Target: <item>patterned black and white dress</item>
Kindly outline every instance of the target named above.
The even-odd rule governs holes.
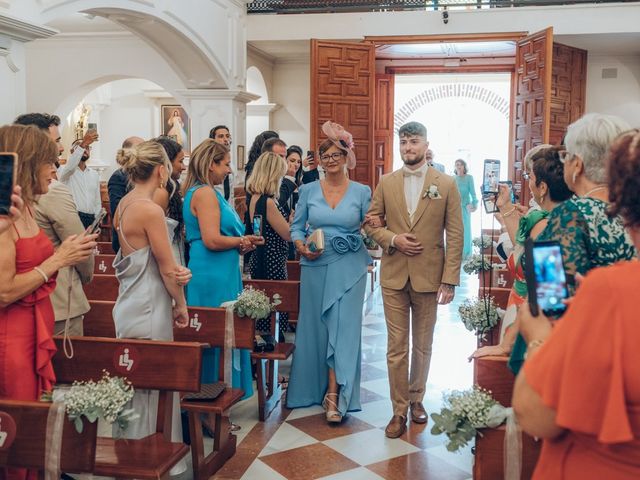
[[[263,221],[262,234],[265,239],[265,245],[258,247],[251,256],[249,264],[249,271],[252,279],[269,280],[288,280],[286,264],[288,256],[288,242],[281,237],[272,227],[267,220],[266,206],[270,197],[262,195],[255,204],[254,214],[262,214]],[[270,326],[269,319],[257,320],[256,330],[262,332],[270,332]],[[282,334],[288,330],[288,314],[280,313],[280,331]],[[276,202],[277,208],[286,220],[287,217],[285,210]]]

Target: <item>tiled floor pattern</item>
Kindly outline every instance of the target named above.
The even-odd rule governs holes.
[[[256,398],[242,402],[231,410],[231,419],[242,427],[238,434],[239,442],[236,455],[213,477],[220,479],[292,480],[303,479],[361,480],[382,479],[392,480],[411,479],[446,480],[470,480],[473,458],[470,447],[459,453],[448,453],[444,445],[445,436],[431,436],[430,425],[411,424],[408,432],[400,438],[392,440],[385,437],[384,429],[392,414],[389,392],[386,363],[386,332],[380,290],[376,289],[375,293],[369,298],[362,331],[362,411],[348,415],[341,424],[331,426],[326,423],[322,408],[318,406],[293,410],[283,407],[281,402],[265,423],[257,422]],[[464,329],[457,316],[457,307],[461,301],[477,292],[477,280],[464,275],[462,286],[457,289],[455,302],[448,306],[439,308],[427,394],[424,403],[429,413],[441,408],[442,393],[449,390],[469,387],[472,382],[472,365],[465,360],[475,347],[475,337]],[[288,373],[288,365],[282,365],[281,371]]]

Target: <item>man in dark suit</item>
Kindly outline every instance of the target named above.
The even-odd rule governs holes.
[[[120,250],[120,246],[116,230],[113,226],[113,219],[118,205],[120,201],[128,192],[130,188],[128,177],[122,168],[118,168],[111,176],[108,181],[108,192],[110,204],[110,209],[112,221],[112,248],[116,253]],[[131,148],[145,141],[143,138],[133,136],[128,138],[123,142],[122,147],[124,149]]]

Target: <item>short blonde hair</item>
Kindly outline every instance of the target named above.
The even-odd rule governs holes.
[[[252,173],[247,182],[246,189],[250,195],[258,194],[272,196],[277,199],[279,195],[279,192],[282,180],[287,171],[287,161],[281,156],[272,152],[264,152],[256,161]]]
[[[149,179],[153,173],[154,169],[159,166],[164,166],[167,170],[169,179],[172,171],[172,167],[164,148],[158,143],[154,141],[145,141],[131,148],[119,149],[117,153],[117,163],[120,164],[132,182],[143,182]]]
[[[39,176],[39,171],[43,166],[49,164],[52,168],[58,157],[58,151],[55,143],[45,132],[34,125],[9,125],[0,128],[0,151],[7,152],[14,152],[18,155],[16,183],[21,186],[23,200],[29,204],[33,203],[38,195],[44,193],[40,191]]]
[[[183,192],[187,191],[192,187],[199,184],[213,186],[210,176],[210,168],[212,163],[220,164],[229,153],[229,149],[225,146],[216,142],[211,139],[205,139],[202,143],[197,146],[192,152],[189,162],[186,178],[183,187]]]

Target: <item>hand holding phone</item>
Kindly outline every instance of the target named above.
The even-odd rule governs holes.
[[[262,230],[263,226],[262,221],[262,215],[258,214],[254,214],[252,223],[252,227],[253,235],[260,237],[262,236]]]
[[[99,229],[101,224],[107,213],[105,209],[103,208],[102,208],[95,218],[91,225],[86,229],[85,233],[90,235],[91,234],[97,233]]]
[[[498,194],[500,189],[498,189],[500,174],[500,160],[486,159],[484,160],[483,183],[482,188],[483,194]]]
[[[560,316],[566,309],[565,301],[569,296],[567,276],[564,268],[561,245],[557,242],[534,242],[529,238],[525,243],[525,274],[527,282],[528,299],[532,315],[537,316],[540,310],[547,316]]]

